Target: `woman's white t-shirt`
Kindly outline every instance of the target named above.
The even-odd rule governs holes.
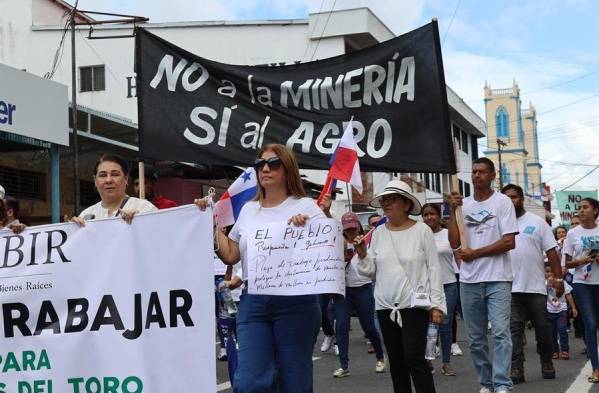
[[[307,197],[299,198],[290,196],[278,206],[269,208],[261,207],[258,201],[251,201],[246,203],[243,207],[236,222],[229,234],[229,238],[238,243],[239,247],[244,281],[248,279],[248,273],[246,257],[247,245],[246,234],[249,228],[253,227],[257,223],[268,223],[285,221],[289,220],[292,216],[299,214],[305,214],[311,217],[311,219],[326,218],[324,214],[313,199]]]
[[[368,277],[361,274],[358,270],[357,266],[359,258],[356,253],[346,267],[346,272],[345,276],[346,282],[346,287],[360,287],[372,283],[372,280]]]
[[[158,210],[152,203],[147,200],[134,197],[128,197],[126,202],[122,209],[125,210],[133,210],[139,213],[144,213]],[[114,210],[110,216],[108,210],[109,209],[104,208],[101,201],[82,211],[79,217],[84,218],[87,216],[94,215],[93,219],[100,219],[114,217],[118,211],[118,209]]]
[[[443,285],[453,283],[457,281],[455,274],[455,264],[453,251],[448,239],[448,229],[442,228],[441,230],[433,234],[437,249],[439,259],[441,274],[441,280]]]
[[[564,242],[563,254],[572,256],[572,260],[582,259],[590,250],[599,249],[599,225],[592,229],[586,229],[580,225],[570,230],[567,234],[566,240]],[[591,284],[595,285],[599,284],[599,264],[593,263],[575,267],[573,283]]]

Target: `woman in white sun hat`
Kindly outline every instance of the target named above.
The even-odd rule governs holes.
[[[413,381],[416,393],[435,393],[435,388],[431,372],[425,360],[426,336],[429,322],[441,323],[446,312],[446,306],[437,251],[432,230],[426,224],[413,220],[409,216],[421,215],[421,204],[413,194],[410,185],[394,178],[370,203],[371,207],[382,208],[388,221],[375,230],[368,249],[359,236],[354,243],[359,257],[358,270],[361,274],[376,278],[375,295],[377,314],[388,355],[394,392],[409,392]]]

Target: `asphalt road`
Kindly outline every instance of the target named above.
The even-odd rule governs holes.
[[[314,393],[383,393],[392,392],[390,373],[375,374],[375,355],[367,353],[366,343],[356,318],[352,318],[352,330],[350,334],[350,366],[351,376],[339,379],[332,378],[332,372],[339,367],[337,359],[332,350],[326,353],[320,352],[322,333],[314,350]],[[570,332],[571,359],[567,361],[561,360],[554,361],[558,377],[553,380],[545,380],[541,378],[540,364],[536,350],[534,330],[526,330],[528,344],[525,351],[526,360],[525,367],[526,382],[515,386],[514,393],[553,393],[561,392],[574,393],[599,392],[599,384],[593,386],[586,380],[591,371],[585,355],[579,354],[585,345]],[[440,372],[441,363],[440,359],[433,361],[436,370],[434,376],[437,393],[460,393],[471,392],[476,393],[480,390],[468,350],[462,321],[458,319],[458,343],[464,352],[463,356],[452,357],[451,362],[458,375],[454,377],[443,376]],[[217,362],[218,392],[228,393],[232,391],[227,377],[226,362]]]

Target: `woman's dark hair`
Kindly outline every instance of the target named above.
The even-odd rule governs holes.
[[[558,240],[557,235],[558,230],[561,229],[562,229],[567,232],[568,231],[566,227],[561,225],[557,227],[554,230],[554,236],[556,240]]]
[[[96,163],[94,167],[93,173],[94,177],[97,175],[97,171],[100,164],[104,162],[114,162],[120,166],[125,176],[129,176],[130,171],[130,167],[129,162],[122,157],[116,154],[105,154],[100,157]]]
[[[362,225],[360,225],[358,229],[358,234],[361,235],[365,235],[365,233],[364,229]],[[346,237],[345,234],[345,229],[342,234],[344,238]]]
[[[5,196],[4,200],[5,204],[5,209],[7,210],[12,209],[13,211],[13,215],[15,218],[19,218],[20,205],[17,199],[11,196]]]
[[[595,217],[596,219],[599,215],[599,200],[598,202],[596,199],[588,197],[584,198],[580,201],[586,201],[592,205],[592,207],[598,211],[596,214],[595,212]]]
[[[427,203],[423,205],[421,209],[421,210],[423,213],[426,208],[432,208],[437,214],[440,218],[442,217],[441,214],[441,210],[438,204]]]

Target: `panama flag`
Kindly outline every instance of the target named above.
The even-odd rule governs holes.
[[[383,216],[372,229],[370,229],[364,237],[362,241],[368,246],[369,246],[372,239],[373,232],[380,226],[386,223],[387,221],[387,217]]]
[[[331,193],[335,186],[336,180],[340,180],[351,184],[361,194],[363,189],[357,150],[357,146],[354,139],[352,120],[350,120],[329,162],[331,166],[324,186],[318,200],[319,203],[324,196]]]
[[[237,219],[244,204],[255,197],[258,189],[258,185],[256,175],[254,168],[247,168],[231,185],[215,205],[215,211],[217,226],[221,228],[234,224]]]

